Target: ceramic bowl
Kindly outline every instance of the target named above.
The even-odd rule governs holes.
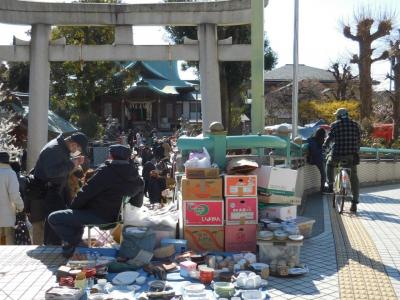
[[[249,290],[251,291],[246,291],[242,292],[242,299],[245,300],[263,300],[265,298],[262,292],[257,290]]]
[[[258,238],[261,239],[265,240],[269,240],[273,239],[274,235],[275,234],[271,231],[260,231],[258,234]]]
[[[278,229],[282,228],[282,224],[278,223],[274,223],[276,222],[272,223],[269,223],[267,226],[268,229],[272,231],[278,230]]]
[[[235,288],[233,284],[229,282],[214,282],[214,290],[216,294],[220,297],[224,297],[228,298],[234,295],[235,293]]]
[[[274,237],[278,240],[286,240],[288,236],[288,235],[285,231],[281,230],[276,230],[274,233]]]

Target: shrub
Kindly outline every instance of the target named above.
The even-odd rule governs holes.
[[[312,100],[307,101],[302,101],[299,105],[299,119],[303,124],[308,123],[322,119],[329,123],[333,122],[335,119],[334,113],[337,109],[342,107],[347,108],[352,119],[358,120],[360,116],[359,111],[359,101],[355,100],[334,100],[328,101]]]

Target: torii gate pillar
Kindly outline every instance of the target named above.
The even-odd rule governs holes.
[[[35,164],[37,158],[42,148],[48,142],[48,120],[49,98],[50,67],[49,58],[49,50],[50,26],[43,24],[34,24],[32,26],[30,50],[30,68],[29,97],[28,136],[28,151],[27,170],[30,170]]]
[[[201,101],[202,121],[202,133],[209,131],[209,126],[213,121],[222,122],[221,98],[220,85],[219,70],[218,49],[217,28],[216,24],[200,24],[198,27],[199,53],[200,89],[202,97]]]

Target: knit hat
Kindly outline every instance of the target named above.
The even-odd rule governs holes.
[[[6,152],[0,152],[0,163],[2,163],[9,164],[10,160],[10,157],[8,153]]]
[[[113,159],[118,160],[129,160],[131,156],[131,150],[128,146],[120,145],[122,144],[117,144],[115,145],[111,145],[109,148],[109,152]]]

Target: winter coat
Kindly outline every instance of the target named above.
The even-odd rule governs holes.
[[[148,181],[148,187],[149,199],[151,203],[160,203],[161,201],[162,195],[162,191],[166,189],[166,182],[165,178],[161,177],[157,177],[151,176],[150,177]]]
[[[150,177],[150,173],[151,171],[156,169],[155,165],[151,161],[147,161],[143,166],[142,171],[142,176],[144,180],[148,180]]]
[[[70,152],[61,134],[57,138],[52,140],[48,143],[45,146],[41,151],[34,170],[34,175],[35,179],[39,180],[44,183],[50,183],[64,187],[67,183],[67,181],[69,174],[74,167],[74,163],[70,160]]]
[[[309,163],[313,165],[318,165],[323,163],[324,157],[323,153],[323,149],[322,145],[317,142],[315,138],[316,137],[312,137],[308,139],[309,155]]]
[[[81,189],[73,200],[70,206],[71,209],[80,209],[89,211],[104,219],[105,223],[111,223],[117,220],[121,205],[123,196],[134,196],[143,195],[144,184],[142,179],[141,179],[135,166],[127,161],[114,160],[112,161],[107,161],[96,170],[96,172],[86,185]],[[130,204],[141,207],[143,199],[139,197]]]
[[[18,179],[16,174],[11,168],[9,164],[0,163],[0,227],[14,227],[16,219],[15,217],[16,209],[20,210],[24,210],[24,205],[23,201],[20,196]]]

